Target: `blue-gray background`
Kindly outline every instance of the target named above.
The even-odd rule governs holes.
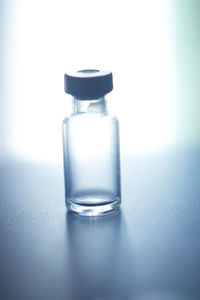
[[[199,83],[200,57],[200,2],[196,0],[123,0],[85,0],[61,1],[29,0],[1,1],[0,72],[0,225],[0,299],[5,300],[56,300],[111,300],[200,300],[200,242],[199,238],[200,218],[200,87]],[[100,68],[112,70],[114,75],[114,91],[107,96],[110,110],[117,114],[120,120],[122,187],[122,210],[101,218],[87,218],[67,213],[65,208],[62,160],[62,142],[61,125],[63,117],[70,113],[71,105],[70,97],[64,94],[63,77],[65,71],[85,68]]]

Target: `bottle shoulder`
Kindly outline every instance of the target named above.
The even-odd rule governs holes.
[[[98,114],[94,113],[85,113],[73,114],[73,113],[70,115],[65,117],[63,121],[63,124],[66,124],[70,122],[75,122],[77,120],[82,120],[84,123],[84,120],[95,120],[110,121],[118,123],[118,117],[111,113]]]

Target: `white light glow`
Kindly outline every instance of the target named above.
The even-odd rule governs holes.
[[[18,0],[18,20],[14,29],[16,33],[14,77],[15,83],[15,102],[13,108],[12,147],[18,155],[37,160],[62,161],[62,136],[61,129],[62,119],[70,112],[71,104],[68,97],[64,94],[64,72],[70,69],[98,68],[112,70],[114,75],[114,92],[107,96],[110,101],[110,110],[115,112],[120,119],[121,131],[121,149],[124,154],[157,151],[168,146],[173,140],[175,132],[174,124],[173,89],[173,64],[171,54],[170,15],[167,0],[136,0],[127,0],[123,1],[109,0],[96,1],[92,0],[65,0],[52,1],[38,0],[32,1]]]

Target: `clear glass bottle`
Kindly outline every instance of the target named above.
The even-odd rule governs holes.
[[[65,190],[66,204],[68,209],[86,215],[96,215],[103,214],[117,208],[120,204],[121,200],[120,183],[120,165],[119,136],[118,121],[116,117],[108,113],[106,106],[106,102],[105,95],[112,90],[112,73],[98,70],[83,70],[72,74],[65,74],[65,91],[73,96],[73,110],[72,114],[64,119],[63,124],[63,146],[64,160]]]

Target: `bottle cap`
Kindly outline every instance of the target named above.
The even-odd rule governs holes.
[[[87,69],[85,70],[80,70],[76,72],[72,73],[67,73],[64,78],[65,82],[65,92],[72,95],[77,98],[81,100],[88,100],[100,98],[107,94],[108,93],[113,90],[113,85],[112,72],[108,71],[99,70],[91,69]]]

